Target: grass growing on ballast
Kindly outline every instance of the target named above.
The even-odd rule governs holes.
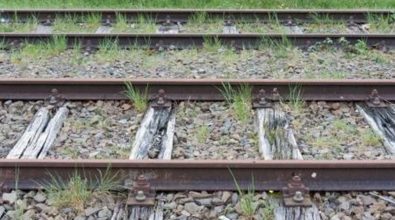
[[[145,112],[148,106],[148,85],[145,89],[144,92],[141,92],[133,86],[130,82],[126,82],[125,85],[126,85],[126,89],[125,93],[126,95],[133,104],[136,110],[141,113]]]
[[[251,112],[252,106],[251,108],[252,96],[252,87],[248,85],[244,84],[240,85],[240,87],[236,89],[232,87],[233,86],[228,83],[223,83],[222,88],[220,91],[225,99],[227,103],[232,109],[236,118],[237,119],[243,123],[247,123],[249,120],[251,116]]]
[[[16,49],[12,55],[11,60],[16,63],[20,62],[21,60],[26,58],[31,59],[35,59],[46,58],[59,55],[59,54],[63,52],[67,49],[67,45],[66,38],[63,36],[54,36],[47,42],[30,44],[30,43],[25,44],[21,49]]]
[[[206,125],[201,125],[197,130],[196,137],[198,141],[198,143],[201,143],[202,144],[206,142],[208,137],[210,133],[210,128]]]
[[[193,0],[124,0],[108,0],[104,1],[90,0],[66,0],[4,0],[0,2],[0,8],[29,8],[33,7],[38,8],[79,8],[83,7],[88,8],[283,8],[281,9],[288,8],[395,8],[395,1],[391,0],[350,0],[346,1],[332,0],[316,0],[312,1],[304,0],[274,0],[270,1],[254,0],[207,0],[203,1]]]
[[[118,172],[111,174],[110,171],[110,167],[106,167],[108,168],[103,172],[99,171],[99,175],[94,178],[96,178],[95,185],[91,182],[89,182],[85,176],[83,176],[77,172],[74,172],[69,178],[67,182],[63,182],[58,176],[50,174],[51,179],[49,183],[45,190],[47,193],[49,199],[53,200],[55,206],[61,208],[66,207],[73,208],[81,213],[84,210],[87,203],[95,198],[99,198],[102,196],[110,195],[112,191],[120,189],[120,183],[118,178],[119,174]]]
[[[299,113],[302,111],[305,105],[305,103],[303,99],[302,98],[302,93],[301,86],[297,85],[292,85],[294,86],[289,86],[289,93],[288,98],[289,100],[288,105],[294,112]]]

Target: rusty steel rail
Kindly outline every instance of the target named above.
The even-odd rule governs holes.
[[[2,9],[0,12],[0,19],[7,20],[11,20],[16,17],[21,20],[25,20],[34,16],[41,22],[53,21],[57,17],[62,17],[66,16],[79,17],[87,16],[93,14],[101,14],[103,23],[112,22],[116,22],[117,16],[121,15],[125,19],[130,22],[136,21],[139,16],[149,17],[158,22],[162,22],[170,18],[173,22],[186,22],[193,16],[197,14],[203,14],[210,18],[219,18],[235,20],[261,20],[265,21],[275,19],[281,22],[287,22],[291,20],[306,22],[311,21],[315,16],[338,20],[344,20],[349,22],[360,23],[368,22],[368,16],[381,16],[385,17],[393,15],[395,10],[385,10],[387,9],[377,10],[366,9],[360,10],[342,10],[320,9],[288,9],[282,10],[238,9]]]
[[[253,183],[256,190],[281,190],[295,174],[302,178],[303,183],[313,191],[344,191],[395,190],[395,161],[391,160],[377,161],[296,161],[292,160],[274,161],[250,160],[221,161],[203,160],[122,160],[14,160],[0,159],[0,183],[4,183],[3,188],[14,188],[18,180],[18,189],[34,189],[41,188],[50,182],[53,177],[60,181],[66,181],[77,172],[92,183],[97,183],[100,173],[108,171],[107,175],[114,176],[122,183],[134,181],[140,175],[144,175],[155,190],[160,191],[195,190],[236,190],[235,179],[242,189],[248,189]],[[234,173],[235,181],[230,173]]]
[[[93,33],[85,34],[74,33],[54,34],[28,33],[0,33],[0,40],[13,49],[26,43],[37,43],[48,42],[55,38],[64,37],[70,49],[76,45],[87,50],[99,48],[102,42],[108,42],[108,40],[118,43],[120,48],[133,48],[137,46],[143,46],[151,48],[186,48],[201,47],[207,42],[219,41],[221,44],[239,49],[248,49],[259,48],[263,42],[282,43],[286,40],[295,46],[302,48],[307,48],[325,40],[331,39],[334,45],[341,45],[339,42],[345,40],[352,44],[361,41],[365,41],[368,46],[380,48],[384,47],[391,48],[395,48],[395,34],[333,34],[329,33],[325,34],[283,34],[275,33],[259,34],[257,33],[247,34],[186,34],[182,33],[178,34],[143,34],[119,34],[115,33],[107,34],[97,34]]]
[[[266,91],[265,98],[276,100],[280,98],[283,100],[289,100],[290,89],[300,91],[300,98],[306,101],[322,100],[331,101],[363,101],[368,99],[373,90],[377,90],[379,95],[384,100],[395,101],[395,80],[261,80],[257,79],[245,80],[230,80],[178,79],[0,79],[0,99],[5,100],[11,99],[16,100],[32,100],[47,99],[53,97],[57,97],[68,100],[119,100],[128,99],[125,95],[125,82],[129,82],[133,84],[137,90],[144,91],[148,85],[149,98],[155,98],[160,89],[164,89],[166,98],[176,101],[183,100],[214,101],[220,101],[225,100],[220,91],[227,82],[235,88],[244,84],[252,86],[254,97],[258,97],[261,89]]]

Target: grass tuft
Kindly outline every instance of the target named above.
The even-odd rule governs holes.
[[[51,175],[51,184],[46,189],[49,199],[52,199],[54,201],[54,205],[61,208],[68,207],[72,207],[79,211],[83,211],[86,204],[92,196],[93,192],[89,190],[87,181],[80,176],[76,171],[69,179],[68,183],[64,183],[55,176]]]
[[[141,113],[145,112],[148,106],[148,84],[146,87],[144,92],[141,92],[134,87],[130,82],[126,82],[125,85],[126,85],[126,89],[125,93],[126,95],[133,104],[136,110]]]
[[[69,207],[73,208],[81,213],[85,208],[88,203],[98,196],[110,195],[111,191],[116,190],[120,188],[118,177],[119,173],[118,172],[112,175],[110,173],[110,167],[106,167],[108,168],[103,172],[99,171],[99,176],[96,177],[96,181],[97,185],[92,185],[86,178],[81,176],[78,172],[74,172],[67,182],[64,182],[57,176],[50,174],[51,179],[49,185],[45,189],[48,195],[48,198],[52,200],[55,206],[60,208]]]
[[[197,129],[197,131],[196,135],[198,142],[198,143],[202,144],[206,142],[208,137],[210,133],[210,130],[208,126],[207,125],[203,125],[201,126]]]
[[[247,219],[248,220],[253,220],[254,218],[255,213],[258,207],[258,205],[254,198],[255,194],[254,178],[252,175],[252,183],[250,187],[248,187],[248,189],[246,193],[242,191],[240,186],[238,183],[236,178],[230,168],[229,171],[233,179],[236,186],[236,188],[240,197],[240,208],[242,212],[242,213]]]
[[[250,119],[252,106],[251,108],[252,94],[252,87],[246,84],[242,84],[238,89],[234,89],[229,83],[222,83],[223,87],[220,91],[224,97],[227,103],[232,109],[237,119],[244,123],[248,122]]]
[[[302,98],[302,93],[301,86],[297,85],[293,85],[292,87],[290,84],[289,89],[289,98],[288,96],[289,101],[288,103],[291,108],[294,112],[298,113],[302,111],[304,106],[305,106],[305,103]]]

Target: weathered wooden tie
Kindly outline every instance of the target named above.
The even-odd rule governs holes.
[[[278,107],[274,106],[275,107],[260,108],[256,109],[258,122],[258,132],[260,144],[259,146],[262,157],[266,160],[287,160],[292,159],[299,160],[303,160],[302,154],[298,148],[295,137],[285,113]],[[274,212],[275,220],[292,220],[296,219],[303,220],[320,220],[318,209],[313,203],[311,207],[303,207],[306,203],[302,201],[299,206],[292,207],[286,206],[282,200],[276,199],[273,202],[277,204]],[[301,199],[303,200],[309,196],[307,191],[302,185],[301,193],[303,193]],[[283,192],[283,197],[286,197],[285,192]]]
[[[302,159],[302,156],[299,150],[292,130],[289,125],[288,121],[286,118],[286,114],[278,108],[260,108],[256,110],[257,112],[258,124],[259,146],[260,151],[262,156],[265,160],[280,159]]]
[[[357,105],[356,105],[358,110],[376,134],[382,139],[387,152],[391,154],[395,154],[395,106],[391,105],[379,107],[371,107],[366,104],[362,103]]]
[[[7,156],[7,159],[19,159],[23,154],[27,147],[35,144],[37,141],[40,135],[44,129],[48,121],[49,117],[49,113],[47,109],[45,108],[40,108],[37,112],[25,131],[21,137]]]
[[[37,159],[35,158],[43,159],[46,155],[48,151],[53,144],[64,122],[67,117],[69,110],[65,107],[61,107],[57,112],[53,118],[48,123],[49,117],[49,111],[45,108],[41,108],[35,115],[32,121],[20,139],[7,156],[7,159]]]
[[[170,160],[173,147],[173,141],[176,117],[175,113],[171,107],[155,107],[150,106],[145,115],[137,132],[132,148],[130,159],[144,159],[148,158],[157,159],[165,159]],[[154,195],[147,193],[142,190],[141,195],[142,201],[138,199],[139,195],[135,193],[129,195],[128,200],[136,201],[137,204],[131,205],[128,209],[130,214],[128,219],[155,220],[163,220],[163,202],[159,201],[156,202],[155,207],[151,202],[148,206],[145,197],[149,196],[151,201],[155,201]],[[142,188],[147,190],[146,183],[142,183]],[[137,182],[137,187],[134,187],[134,190],[139,187]]]

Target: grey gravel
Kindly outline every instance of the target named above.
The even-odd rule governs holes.
[[[338,193],[328,192],[323,194],[316,193],[314,197],[319,208],[322,220],[352,220],[356,219],[371,220],[379,219],[384,220],[390,220],[395,219],[395,204],[374,197],[368,193],[358,193],[354,192],[348,193]],[[381,192],[380,195],[394,200],[395,198],[386,192]]]
[[[88,102],[71,102],[66,104],[70,110],[69,115],[64,124],[53,146],[48,153],[47,158],[60,158],[64,159],[77,158],[94,158],[99,159],[108,158],[115,159],[128,158],[133,140],[143,114],[137,113],[129,102],[125,101],[93,101]]]
[[[285,105],[285,107],[290,113],[296,139],[304,159],[310,160],[319,159],[391,159],[392,157],[387,154],[380,138],[372,130],[361,115],[356,110],[355,103],[329,103],[323,102],[315,102],[307,103],[301,108],[293,108],[292,105]]]
[[[208,103],[210,102],[199,103],[181,102],[178,107],[177,111],[175,133],[175,138],[172,156],[172,159],[250,159],[259,158],[257,133],[254,123],[254,115],[251,111],[251,120],[245,123],[236,120],[228,106],[224,103]]]
[[[24,54],[22,58],[18,60],[18,56],[9,52],[0,51],[0,77],[33,77],[56,78],[60,77],[73,78],[122,78],[126,77],[131,78],[216,78],[285,79],[301,79],[356,78],[360,79],[371,78],[391,79],[395,77],[395,56],[394,51],[382,52],[377,50],[373,50],[363,54],[350,53],[342,49],[316,49],[311,51],[274,49],[246,50],[235,52],[226,49],[216,48],[215,49],[199,50],[194,49],[177,51],[173,50],[158,52],[140,50],[124,51],[117,51],[109,53],[98,53],[87,56],[78,51],[67,50],[58,55],[41,56]]]

